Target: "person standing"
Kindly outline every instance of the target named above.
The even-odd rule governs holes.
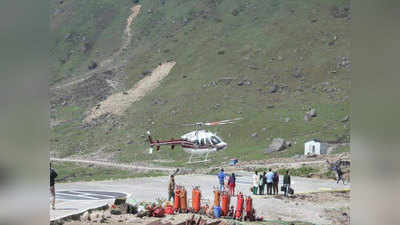
[[[274,174],[271,170],[270,168],[269,171],[266,175],[267,181],[267,193],[268,195],[272,195],[272,194],[273,178]]]
[[[51,201],[51,206],[54,211],[55,209],[55,202],[56,198],[55,193],[55,179],[58,175],[52,167],[51,163],[49,164],[50,168],[50,185]]]
[[[266,188],[267,184],[267,180],[266,171],[263,172],[263,176],[264,190],[268,189]],[[264,196],[265,195],[265,191],[263,191]]]
[[[274,172],[273,183],[273,194],[276,195],[278,194],[279,176],[279,175],[277,171]]]
[[[174,200],[175,194],[175,186],[176,186],[175,184],[174,175],[172,175],[171,174],[170,179],[168,186],[168,201],[170,201],[171,197],[173,201]]]
[[[253,176],[253,194],[256,195],[257,195],[257,191],[259,183],[259,178],[258,173],[256,170],[255,173]]]
[[[235,195],[235,186],[236,180],[235,175],[233,172],[229,178],[228,182],[229,190],[230,195],[233,196]]]
[[[265,185],[264,183],[263,174],[260,174],[259,177],[259,194],[262,195],[264,194],[264,189]]]
[[[224,187],[225,183],[224,184],[225,179],[225,175],[226,176],[224,172],[224,170],[222,167],[218,175],[219,183],[219,191],[222,192],[224,191]]]
[[[289,170],[287,170],[285,175],[284,176],[283,181],[284,191],[284,195],[287,196],[288,196],[289,189],[291,184],[291,178],[289,174]]]
[[[338,176],[337,181],[338,184],[341,179],[344,185],[345,183],[345,182],[343,178],[343,173],[341,169],[340,164],[336,166],[337,178]]]

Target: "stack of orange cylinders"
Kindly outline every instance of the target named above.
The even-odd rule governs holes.
[[[230,199],[230,194],[229,196],[228,192],[224,192],[222,193],[221,202],[221,208],[222,216],[227,216],[229,211]]]
[[[192,191],[192,206],[193,210],[195,213],[199,212],[200,208],[201,193],[199,189],[198,188],[194,188]]]
[[[235,215],[235,219],[241,219],[242,217],[243,206],[244,200],[243,195],[240,191],[240,193],[238,193],[237,198],[237,203]]]
[[[186,189],[183,188],[180,193],[180,202],[181,212],[187,212],[187,193]]]
[[[180,207],[181,209],[180,203],[180,199],[181,191],[178,187],[175,191],[174,200],[174,211],[179,211]]]
[[[218,206],[216,207],[220,206],[220,192],[218,190],[214,190],[214,206]]]

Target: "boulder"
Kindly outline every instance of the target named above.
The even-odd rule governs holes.
[[[280,138],[274,138],[272,141],[271,145],[270,143],[270,148],[276,151],[278,151],[282,150],[286,148],[285,141],[284,139]]]
[[[309,112],[308,112],[311,118],[312,117],[316,117],[317,116],[316,111],[313,107],[312,110],[311,108]]]
[[[276,93],[278,90],[278,85],[274,84],[276,85],[271,86],[268,91],[270,93]]]
[[[89,64],[88,67],[89,70],[93,70],[94,69],[98,66],[96,62],[92,60]]]
[[[274,138],[271,143],[266,149],[265,152],[266,154],[278,151],[281,151],[285,149],[290,146],[291,146],[291,143],[286,141],[282,138]]]

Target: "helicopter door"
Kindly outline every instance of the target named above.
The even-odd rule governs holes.
[[[209,138],[206,138],[206,144],[210,146],[211,146],[211,143]]]
[[[205,145],[205,141],[203,137],[200,141],[200,145],[203,146]]]

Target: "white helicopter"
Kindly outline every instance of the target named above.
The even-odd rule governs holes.
[[[161,145],[170,145],[172,150],[176,145],[180,145],[184,151],[191,154],[188,163],[196,163],[192,161],[193,155],[201,156],[205,154],[205,160],[195,162],[204,162],[208,161],[208,154],[212,152],[216,152],[227,148],[227,143],[225,142],[219,137],[214,133],[204,130],[198,130],[203,126],[214,126],[234,123],[234,122],[243,119],[241,118],[234,118],[236,119],[225,120],[214,122],[199,122],[192,124],[186,124],[183,126],[195,126],[196,130],[182,135],[180,139],[163,140],[163,141],[158,140],[154,141],[149,130],[147,133],[150,145],[149,153],[152,154],[154,146],[158,152]]]

